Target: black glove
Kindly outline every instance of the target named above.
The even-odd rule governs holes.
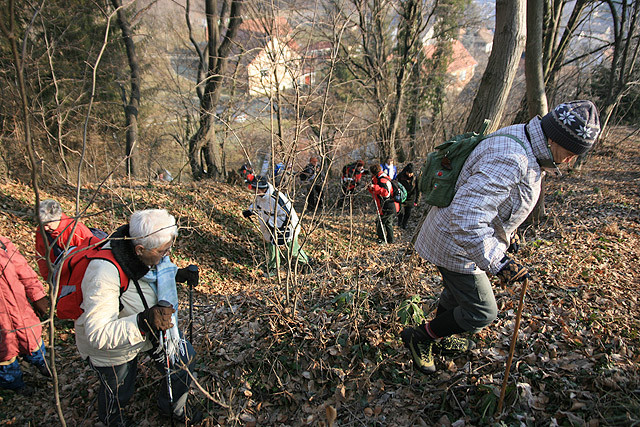
[[[158,331],[165,331],[174,326],[171,322],[171,316],[175,311],[172,306],[167,307],[156,304],[156,305],[138,314],[137,321],[138,326],[141,332],[154,335]]]
[[[502,268],[497,272],[497,276],[506,284],[510,284],[514,282],[522,282],[526,279],[530,278],[527,268],[517,263],[506,255],[505,255],[501,262],[503,263],[506,262]]]
[[[255,213],[251,210],[244,210],[242,213],[243,217],[248,218],[254,214]]]
[[[507,252],[515,254],[517,254],[520,249],[521,244],[521,240],[518,234],[516,233],[515,232],[511,239],[510,245],[507,249]]]
[[[189,284],[197,284],[199,277],[199,271],[197,265],[189,265],[188,267],[179,269],[177,271],[175,278],[176,283],[182,283],[186,282]]]

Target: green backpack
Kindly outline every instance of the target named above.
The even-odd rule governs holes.
[[[469,132],[459,135],[435,147],[435,151],[429,154],[426,162],[421,171],[421,177],[419,183],[419,191],[424,195],[426,203],[433,206],[445,207],[451,204],[456,192],[455,186],[462,168],[467,158],[479,143],[486,137],[485,133],[490,124],[490,120],[485,120],[479,133]],[[513,139],[526,149],[522,141],[513,135],[500,134],[495,136],[505,136]]]
[[[400,204],[405,203],[408,194],[406,188],[398,181],[394,179],[393,179],[391,180],[390,180],[392,185],[393,191],[394,200]]]

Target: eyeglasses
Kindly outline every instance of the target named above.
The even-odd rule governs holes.
[[[175,243],[175,238],[173,238],[170,243],[168,247],[160,253],[159,252],[159,248],[156,248],[152,249],[152,251],[158,254],[162,257],[166,256],[171,252],[173,244]]]
[[[165,256],[166,256],[170,253],[172,249],[172,245],[171,245],[161,254],[163,258]]]

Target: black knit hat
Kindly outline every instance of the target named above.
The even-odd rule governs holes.
[[[572,153],[579,155],[588,151],[594,144],[600,132],[600,125],[598,112],[595,106],[591,101],[585,100],[581,100],[561,104],[556,107],[541,119],[541,125],[546,137],[563,147]]]

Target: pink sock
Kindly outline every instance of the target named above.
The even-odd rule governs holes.
[[[430,323],[432,322],[427,322],[426,321],[425,326],[426,331],[431,338],[435,340],[439,339],[440,337],[437,336],[432,330],[430,326]]]

